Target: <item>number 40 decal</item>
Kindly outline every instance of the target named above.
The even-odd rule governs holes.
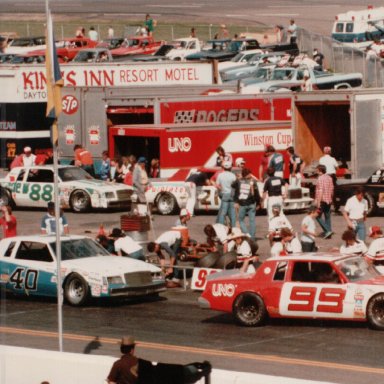
[[[31,269],[27,269],[20,267],[18,267],[12,274],[10,277],[9,281],[14,284],[14,288],[17,289],[32,290],[36,290],[37,286],[38,271],[36,270]]]

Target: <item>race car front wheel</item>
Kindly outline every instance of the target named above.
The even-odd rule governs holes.
[[[156,202],[157,209],[160,214],[164,215],[168,215],[173,213],[176,209],[178,205],[176,199],[172,194],[168,193],[162,193],[158,198]]]
[[[84,304],[88,300],[89,292],[89,288],[87,283],[82,276],[76,273],[71,274],[65,282],[64,291],[64,296],[66,300],[70,305],[75,306],[80,306]]]
[[[85,212],[89,210],[91,204],[90,197],[87,192],[86,192],[82,190],[77,190],[72,193],[72,194],[70,198],[70,203],[71,207],[74,212]]]
[[[250,292],[246,292],[239,295],[235,300],[233,307],[233,314],[237,322],[242,325],[247,326],[258,326],[262,325],[265,321],[267,317],[267,311],[264,303],[260,296],[254,293]]]
[[[367,319],[371,327],[378,330],[384,330],[384,294],[382,293],[371,298],[367,306]]]

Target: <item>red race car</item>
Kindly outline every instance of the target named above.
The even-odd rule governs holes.
[[[375,329],[384,330],[384,277],[361,256],[333,255],[322,253],[313,254],[309,253],[267,259],[254,273],[240,273],[239,270],[219,272],[209,276],[205,290],[198,300],[200,307],[227,312],[232,312],[234,317],[239,324],[247,326],[260,326],[267,320],[268,316],[272,318],[305,318],[349,320],[356,321],[368,321],[370,326]]]

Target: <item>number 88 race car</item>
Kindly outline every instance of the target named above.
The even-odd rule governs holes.
[[[271,258],[265,261],[254,274],[241,273],[237,270],[231,274],[218,272],[209,276],[205,290],[199,299],[200,307],[232,313],[235,319],[239,324],[247,326],[258,326],[263,324],[268,317],[275,318],[302,318],[331,319],[361,321],[367,321],[372,328],[384,330],[384,278],[374,267],[369,265],[363,257],[342,255],[334,256],[322,253],[315,254],[302,254]]]

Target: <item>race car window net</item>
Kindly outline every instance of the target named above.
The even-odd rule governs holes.
[[[274,277],[274,280],[281,281],[283,281],[285,278],[287,267],[287,262],[279,262],[277,266]]]

